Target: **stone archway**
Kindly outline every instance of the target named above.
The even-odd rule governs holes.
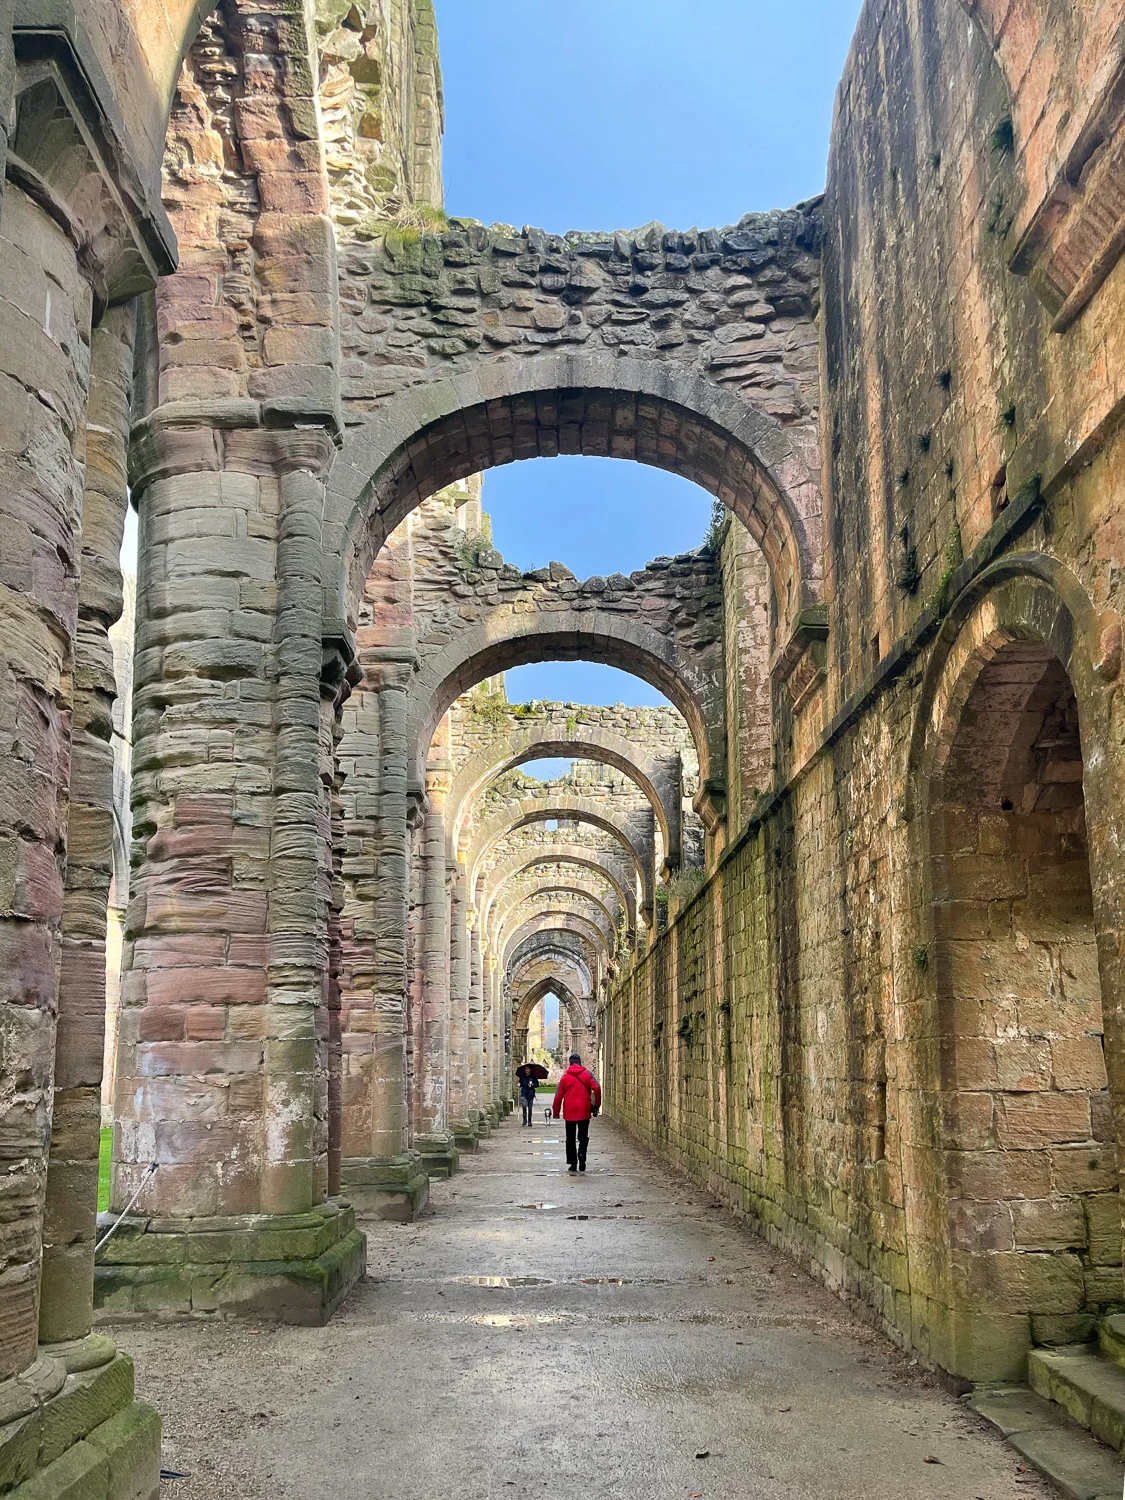
[[[548,883],[513,893],[511,903],[496,911],[489,935],[496,951],[507,960],[511,936],[528,918],[547,913],[570,912],[582,918],[589,928],[597,931],[607,961],[612,961],[617,947],[617,929],[613,914],[596,889],[575,881],[567,885]]]
[[[587,799],[556,795],[539,799],[527,798],[505,808],[475,832],[469,870],[470,887],[474,885],[481,860],[495,841],[516,830],[532,824],[556,821],[560,824],[568,822],[587,823],[615,838],[634,865],[641,885],[643,907],[650,909],[653,899],[653,861],[650,851],[624,819],[617,822],[605,806]]]
[[[774,343],[766,326],[780,316],[791,336],[799,327],[814,350],[818,230],[811,216],[795,211],[769,216],[694,247],[703,260],[693,280],[681,235],[677,247],[626,245],[606,236],[607,262],[561,240],[557,248],[575,262],[570,286],[614,277],[616,259],[623,274],[637,258],[662,261],[676,284],[664,293],[672,306],[685,307],[706,296],[743,298],[722,324],[715,313],[700,309],[709,334],[700,346],[668,344],[660,360],[625,357],[602,321],[581,341],[587,348],[543,355],[542,344],[524,343],[529,357],[458,339],[416,375],[383,373],[378,386],[389,395],[352,431],[333,473],[324,533],[325,555],[339,560],[325,580],[325,619],[349,622],[378,549],[405,515],[422,500],[458,479],[516,459],[566,453],[629,458],[679,472],[723,500],[743,520],[771,564],[783,638],[787,639],[799,611],[820,596],[817,383],[800,337]],[[511,255],[482,230],[480,247],[465,246],[474,264],[491,267]],[[400,266],[384,243],[381,283],[393,297],[398,277],[426,278]],[[780,368],[770,396],[757,391],[763,354]],[[541,288],[537,297],[550,307],[551,320],[568,304],[556,289]],[[769,274],[755,300],[755,258],[765,256]],[[765,321],[755,328],[745,309],[757,305]],[[541,249],[528,245],[526,253],[540,263]],[[444,273],[433,267],[435,296]],[[453,244],[438,251],[464,258]]]
[[[658,822],[668,863],[678,866],[680,854],[681,786],[682,770],[678,753],[660,758],[621,736],[597,726],[576,725],[567,734],[550,724],[510,734],[469,760],[454,778],[449,797],[451,838],[456,841],[461,823],[476,797],[496,778],[533,760],[552,758],[595,759],[624,772],[648,797]]]
[[[536,1007],[550,994],[555,994],[566,1013],[570,1032],[585,1040],[593,1031],[586,1005],[571,990],[565,980],[555,974],[537,979],[516,998],[516,980],[513,980],[512,1061],[515,1068],[527,1060],[527,1046],[530,1018]]]
[[[528,940],[546,931],[554,934],[565,933],[577,939],[586,953],[589,967],[601,978],[607,971],[609,960],[609,948],[605,933],[587,917],[570,909],[546,907],[534,915],[527,916],[521,925],[508,934],[504,943],[495,954],[502,971],[506,972],[512,955]]]
[[[631,929],[635,930],[637,915],[636,894],[605,864],[591,857],[593,851],[565,845],[556,848],[528,850],[516,853],[489,872],[487,878],[478,881],[476,904],[482,922],[487,922],[493,904],[498,902],[508,881],[543,866],[591,873],[612,892],[626,916]]]
[[[932,872],[932,948],[924,948],[935,986],[950,1308],[948,1367],[972,1379],[1026,1378],[1029,1346],[1084,1340],[1104,1306],[1121,1300],[1121,1234],[1113,1140],[1120,1131],[1120,1068],[1110,1016],[1112,968],[1099,963],[1098,872],[1087,837],[1087,810],[1098,809],[1105,788],[1081,751],[1100,705],[1088,654],[1089,606],[1067,575],[1048,563],[1047,578],[1027,575],[1015,556],[997,566],[955,613],[929,672],[929,735],[916,749]]]

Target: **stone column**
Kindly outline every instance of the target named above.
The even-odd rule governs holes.
[[[41,1246],[52,1103],[54,1042],[62,926],[82,487],[82,454],[92,301],[91,289],[79,272],[73,246],[56,220],[12,182],[7,182],[0,242],[0,760],[0,1059],[0,1159],[6,1207],[0,1225],[0,1382],[28,1367],[36,1360]]]
[[[321,429],[182,429],[155,414],[134,441],[141,524],[134,715],[134,826],[139,862],[128,918],[120,1032],[112,1204],[120,1212],[139,1189],[134,1215],[99,1255],[98,1300],[114,1310],[235,1311],[321,1322],[363,1269],[364,1245],[350,1211],[327,1199],[327,1130],[316,1030],[326,982],[328,889],[320,846],[321,506],[331,445]]]
[[[156,1413],[133,1402],[132,1363],[106,1339],[88,1334],[90,1233],[96,1204],[96,1161],[89,1157],[90,1131],[97,1132],[96,1084],[101,1022],[80,966],[62,960],[87,939],[104,960],[106,894],[99,851],[103,766],[96,741],[108,740],[112,674],[104,647],[104,625],[120,606],[112,534],[120,525],[121,485],[112,475],[121,444],[120,369],[128,355],[112,348],[126,315],[109,314],[98,366],[105,379],[87,431],[93,314],[152,285],[168,256],[160,225],[131,200],[126,224],[113,172],[136,170],[124,141],[109,163],[85,143],[105,127],[105,117],[65,120],[88,103],[65,98],[37,53],[25,78],[14,64],[9,7],[0,4],[0,154],[7,150],[0,255],[0,785],[0,1171],[4,1203],[0,1226],[0,1483],[46,1496],[79,1491],[88,1476],[107,1500],[124,1500],[123,1470],[133,1495],[156,1493],[161,1429]],[[82,557],[83,487],[88,442],[91,465],[86,552]],[[151,254],[115,260],[123,241],[150,247]],[[61,1008],[60,1061],[55,1073],[56,1018]],[[73,837],[75,859],[67,880],[67,837]],[[80,748],[72,780],[72,723]],[[60,1115],[52,1128],[57,1083]]]
[[[420,1055],[415,1060],[420,1072],[414,1142],[431,1176],[447,1176],[457,1169],[457,1153],[452,1134],[449,1115],[450,959],[448,916],[445,806],[451,778],[446,771],[427,775],[427,801],[422,846],[423,874],[423,899],[421,915],[421,952],[422,1008],[420,1032]]]
[[[344,864],[353,909],[344,943],[344,966],[349,982],[343,1022],[344,1073],[342,1185],[359,1214],[401,1221],[412,1220],[428,1200],[429,1180],[419,1153],[410,1146],[409,1076],[407,1046],[407,942],[409,851],[407,776],[407,684],[410,664],[371,663],[364,652],[361,684],[346,739],[362,741],[362,757],[346,744],[349,779],[344,789],[351,819],[363,838],[358,865],[354,858]]]
[[[474,927],[474,938],[480,954],[481,982],[484,1022],[485,1046],[484,1070],[489,1101],[490,1121],[495,1128],[503,1117],[503,1111],[500,1105],[495,1068],[496,1048],[494,999],[492,989],[492,960],[490,951],[481,940],[478,929]]]
[[[491,1115],[491,1091],[487,1074],[488,1045],[487,1022],[483,985],[482,960],[478,927],[475,921],[469,931],[470,969],[469,1005],[470,1009],[470,1044],[473,1068],[470,1101],[477,1111],[477,1131],[482,1137],[488,1134],[494,1121]]]
[[[323,506],[323,479],[330,456],[302,453],[303,441],[290,433],[281,439],[279,452],[277,570],[278,602],[275,638],[277,661],[276,741],[266,930],[269,936],[263,1070],[264,1155],[260,1207],[270,1214],[301,1214],[327,1198],[327,1114],[318,1112],[317,1013],[324,998],[327,969],[327,913],[329,892],[322,880],[322,844],[329,832],[320,826],[321,790],[320,742],[322,633],[320,523]]]
[[[455,860],[449,863],[450,921],[450,1029],[449,1055],[450,1077],[450,1127],[458,1150],[476,1150],[478,1112],[473,1100],[474,1089],[474,1039],[472,1035],[470,993],[469,937],[467,922],[466,878],[463,865]],[[480,1037],[478,1029],[475,1045],[479,1051]]]
[[[500,1008],[502,1017],[501,1042],[502,1070],[502,1093],[510,1111],[514,1106],[513,1066],[512,1059],[513,1009],[510,986],[505,975],[499,973],[497,977],[500,993]]]
[[[108,902],[113,865],[113,785],[112,713],[115,683],[108,629],[119,617],[123,604],[120,556],[127,504],[126,463],[132,383],[134,318],[131,306],[110,310],[92,334],[90,387],[87,414],[71,760],[71,791],[67,835],[67,864],[62,913],[62,947],[56,1039],[53,1108],[39,1318],[41,1342],[82,1339],[91,1331],[105,1029]]]

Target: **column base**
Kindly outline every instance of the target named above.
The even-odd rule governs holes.
[[[0,1491],[11,1500],[121,1500],[157,1500],[160,1485],[161,1423],[156,1411],[134,1400],[133,1364],[106,1336],[95,1334],[83,1339],[40,1347],[37,1362],[21,1375],[0,1383]]]
[[[491,1129],[497,1129],[505,1115],[501,1105],[497,1102],[492,1102],[486,1107],[485,1114]]]
[[[478,1141],[488,1138],[493,1127],[493,1123],[488,1112],[482,1109],[475,1112],[475,1121],[474,1128]]]
[[[458,1153],[475,1153],[478,1146],[478,1134],[475,1122],[470,1119],[451,1122],[450,1127],[454,1145]]]
[[[452,1136],[448,1134],[415,1136],[414,1148],[420,1155],[426,1171],[431,1178],[449,1178],[457,1171],[459,1164],[459,1155]]]
[[[177,1318],[231,1316],[315,1326],[324,1324],[366,1270],[366,1236],[355,1228],[355,1213],[348,1202],[333,1200],[305,1214],[168,1219],[128,1218],[98,1254],[95,1270],[94,1306],[101,1322],[141,1317]],[[103,1214],[99,1226],[107,1229],[115,1217]]]
[[[412,1223],[427,1203],[429,1195],[429,1177],[420,1153],[413,1151],[391,1158],[367,1158],[345,1159],[341,1165],[341,1183],[358,1217]]]

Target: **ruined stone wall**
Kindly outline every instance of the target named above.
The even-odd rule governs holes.
[[[592,348],[659,358],[706,374],[724,386],[754,393],[784,425],[806,424],[817,403],[814,315],[818,302],[817,225],[812,207],[786,213],[750,215],[728,229],[674,233],[655,223],[634,232],[556,236],[458,219],[438,235],[391,229],[377,243],[351,245],[341,259],[341,299],[344,316],[344,395],[351,420],[359,421],[378,401],[422,381],[478,365],[483,357],[534,356],[550,349]]]
[[[683,764],[683,796],[690,798],[698,788],[698,768],[694,745],[683,717],[673,708],[631,707],[624,704],[602,705],[540,701],[528,704],[506,704],[498,694],[486,694],[475,703],[470,697],[459,701],[452,712],[452,754],[455,767],[459,770],[473,757],[512,736],[527,734],[564,739],[580,736],[584,730],[608,730],[652,756],[679,757]]]
[[[735,833],[741,832],[759,796],[774,784],[772,687],[770,673],[771,641],[771,580],[765,557],[738,520],[729,516],[721,521],[716,516],[724,618],[727,756],[727,825]]]
[[[442,201],[441,163],[442,99],[436,28],[431,0],[375,0],[364,6],[345,0],[323,0],[317,8],[320,104],[333,220],[342,239],[371,233],[374,227],[399,219],[410,221],[412,211],[440,209]]]
[[[814,651],[775,702],[774,754],[783,786],[762,804],[709,883],[617,991],[602,1017],[611,1110],[873,1311],[896,1336],[945,1369],[976,1379],[1022,1377],[1028,1344],[1087,1337],[1094,1313],[1120,1294],[1120,1237],[1106,1160],[1103,1054],[1120,1141],[1121,875],[1113,850],[1120,816],[1120,431],[1111,416],[1121,378],[1122,265],[1111,256],[1077,319],[1065,322],[1035,269],[1037,249],[1019,236],[1043,190],[1041,151],[1030,146],[988,34],[950,0],[922,8],[878,0],[866,5],[839,97],[825,210],[823,339],[827,616],[808,621]],[[973,683],[1001,715],[983,744],[999,764],[1013,765],[1044,716],[1021,705],[1026,641],[1060,664],[1077,698],[1091,896],[1082,896],[1084,831],[1020,823],[1021,807],[995,791],[986,825],[962,818],[954,857],[975,883],[953,886],[928,811],[944,756],[977,723]],[[1093,6],[1025,16],[1024,38],[1040,79],[1068,66],[1064,35],[1092,23]],[[1091,926],[1097,937],[1098,975],[1088,965]]]

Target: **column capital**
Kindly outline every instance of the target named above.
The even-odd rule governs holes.
[[[238,473],[277,479],[303,471],[322,481],[327,478],[337,447],[334,433],[322,425],[263,428],[260,424],[260,405],[255,401],[239,397],[218,401],[169,401],[151,411],[132,427],[129,480],[134,499],[152,482],[188,473]]]

